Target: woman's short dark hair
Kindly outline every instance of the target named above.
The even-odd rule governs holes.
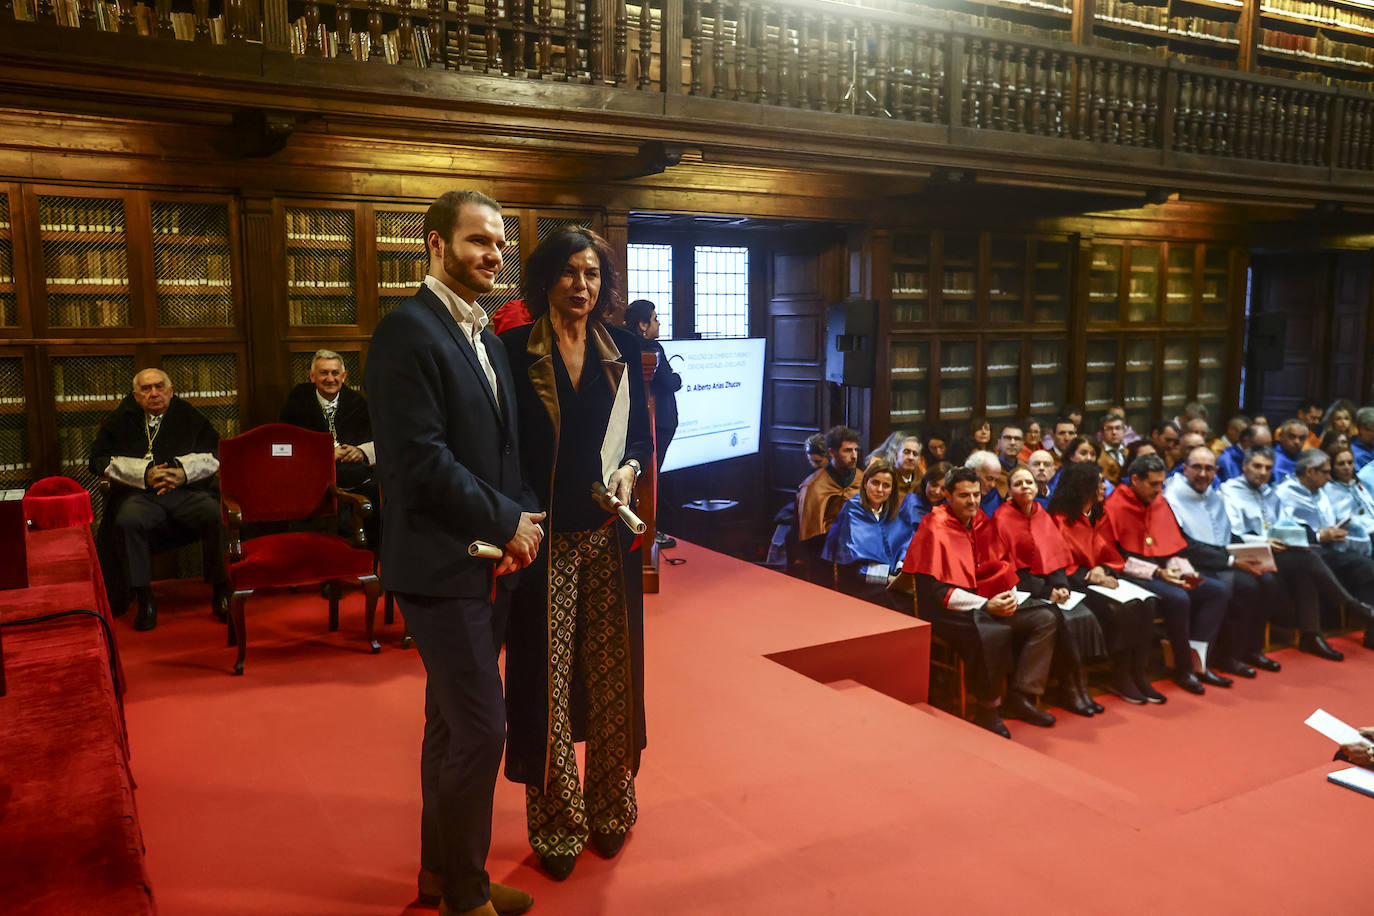
[[[945,462],[937,462],[930,466],[921,479],[919,491],[921,497],[924,498],[926,490],[932,482],[938,482],[943,489],[945,476],[950,469],[950,465]]]
[[[1048,509],[1051,514],[1065,516],[1070,522],[1075,521],[1083,515],[1083,508],[1090,495],[1095,501],[1101,474],[1101,468],[1094,462],[1068,462],[1063,465],[1060,474],[1060,480],[1050,498]]]
[[[650,323],[656,310],[655,304],[651,301],[646,299],[640,299],[632,302],[625,308],[625,319],[626,327],[638,333],[640,324]]]
[[[1100,456],[1100,447],[1096,441],[1086,436],[1078,435],[1068,445],[1064,451],[1063,459],[1067,463],[1071,463],[1071,456],[1075,455],[1080,447],[1086,444],[1094,451],[1094,460]]]
[[[571,257],[585,250],[593,249],[599,261],[601,283],[598,298],[591,315],[604,321],[613,314],[618,294],[618,270],[612,250],[604,238],[586,227],[575,226],[561,228],[551,234],[534,249],[526,263],[522,297],[531,316],[537,320],[549,310],[548,290],[558,282]]]

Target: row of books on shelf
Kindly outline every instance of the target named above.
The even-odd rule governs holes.
[[[1109,39],[1094,33],[1093,40],[1093,46],[1138,56],[1147,56],[1159,58],[1165,58],[1170,56],[1168,48],[1166,44],[1150,45],[1137,42]]]
[[[10,428],[0,427],[0,471],[9,472],[27,469],[26,433],[22,428]]]
[[[110,400],[111,410],[131,389],[133,374],[131,358],[64,358],[52,362],[53,389],[56,401]]]
[[[945,295],[971,295],[975,292],[977,273],[974,271],[945,270],[943,274],[943,280],[942,289]]]
[[[402,258],[388,258],[379,260],[378,268],[379,272],[378,277],[380,282],[390,284],[401,284],[416,285],[423,281],[427,270],[427,262],[417,257]]]
[[[356,309],[351,304],[346,307],[341,307],[337,300],[332,299],[324,302],[311,299],[290,298],[288,305],[288,322],[294,326],[343,325],[355,324],[357,320]]]
[[[227,252],[208,251],[192,253],[181,251],[160,250],[156,253],[155,268],[158,285],[183,286],[225,285],[231,281],[231,258]]]
[[[892,291],[893,295],[927,295],[927,275],[925,271],[898,270],[893,272]]]
[[[287,209],[284,214],[286,237],[288,241],[314,241],[351,242],[353,238],[352,212],[347,210],[321,210]]]
[[[57,428],[59,456],[61,461],[65,467],[84,467],[88,462],[91,447],[101,427],[101,422],[92,422],[79,424],[61,423]]]
[[[1098,0],[1095,9],[1095,15],[1098,20],[1144,26],[1162,30],[1166,27],[1169,16],[1169,5],[1156,5],[1132,2],[1132,0]]]
[[[59,327],[128,327],[131,323],[130,303],[128,297],[114,298],[74,298],[49,296],[49,324]]]
[[[1307,0],[1266,0],[1261,6],[1261,12],[1271,12],[1308,20],[1318,24],[1327,24],[1374,33],[1374,17],[1343,6]]]
[[[62,199],[40,198],[40,229],[46,233],[79,232],[119,233],[124,231],[125,225],[122,201],[91,199]]]
[[[1003,32],[1018,36],[1065,42],[1071,41],[1072,33],[1065,29],[1050,29],[1001,17],[986,15],[963,15],[957,14],[951,18],[970,26],[994,31]]]
[[[1330,40],[1320,33],[1314,36],[1299,35],[1277,30],[1261,29],[1261,44],[1268,49],[1275,49],[1323,62],[1374,69],[1374,47]]]
[[[216,225],[208,227],[204,204],[191,205],[196,209],[194,213],[188,212],[183,205],[155,202],[151,212],[151,222],[154,233],[167,236],[175,236],[185,234],[198,237],[209,236],[220,242],[227,244],[227,209],[221,208],[217,213]],[[188,224],[183,230],[182,221],[183,217],[188,218]]]
[[[1209,39],[1219,39],[1238,44],[1237,33],[1237,22],[1219,21],[1197,16],[1186,17],[1176,16],[1169,19],[1169,29],[1171,34],[1182,34],[1192,37],[1199,37]]]
[[[48,285],[90,284],[128,286],[128,272],[126,254],[123,248],[97,248],[78,250],[48,250],[45,257]]]
[[[95,26],[98,31],[115,32],[120,30],[119,17],[120,7],[118,3],[96,0],[92,3]],[[80,0],[53,0],[54,11],[58,25],[71,28],[80,28]],[[170,12],[170,19],[175,39],[190,41],[195,39],[196,17],[191,12]],[[132,10],[138,35],[153,36],[157,34],[156,13],[149,5],[137,4]],[[35,0],[14,0],[14,18],[23,21],[34,21]],[[222,16],[207,20],[211,40],[217,44],[224,44],[225,36]]]
[[[323,254],[313,252],[288,256],[286,260],[287,283],[323,287],[351,288],[354,283],[354,265],[350,256]]]
[[[1283,67],[1265,66],[1257,66],[1254,72],[1261,75],[1307,82],[1320,85],[1368,91],[1370,87],[1369,79],[1356,79],[1334,76],[1328,73],[1312,70],[1295,70]]]

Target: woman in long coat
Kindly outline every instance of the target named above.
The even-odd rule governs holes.
[[[643,698],[643,600],[639,541],[593,488],[598,483],[629,505],[637,478],[654,454],[636,337],[607,323],[616,290],[616,268],[605,240],[585,228],[565,228],[540,243],[527,262],[523,298],[535,322],[502,334],[514,375],[523,473],[541,508],[548,510],[548,531],[535,562],[523,571],[513,597],[507,645],[507,778],[526,785],[529,840],[545,871],[559,880],[567,877],[588,840],[606,858],[617,854],[637,816],[633,782],[645,741]],[[573,743],[586,740],[587,778],[580,784]]]

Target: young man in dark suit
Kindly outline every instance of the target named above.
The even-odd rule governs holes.
[[[543,537],[531,494],[522,488],[511,375],[503,345],[486,326],[486,315],[474,300],[493,289],[505,242],[500,205],[476,191],[456,191],[438,198],[425,216],[424,239],[429,258],[428,276],[416,294],[381,320],[372,340],[366,373],[386,535],[380,560],[387,587],[396,595],[426,669],[426,719],[421,762],[422,797],[420,898],[445,914],[504,914],[525,912],[533,902],[528,894],[490,882],[484,866],[490,843],[493,792],[505,740],[505,706],[497,659],[504,637],[511,578],[501,578],[531,563]],[[474,540],[500,547],[502,556],[493,562],[468,556]]]

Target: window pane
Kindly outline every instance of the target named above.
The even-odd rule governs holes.
[[[628,264],[628,286],[629,300],[647,299],[654,302],[659,322],[659,340],[672,339],[673,304],[672,299],[672,249],[671,245],[649,244],[630,244],[627,248]]]
[[[720,338],[747,337],[749,333],[748,286],[748,249],[743,247],[697,246],[695,250],[695,330],[701,338]]]

